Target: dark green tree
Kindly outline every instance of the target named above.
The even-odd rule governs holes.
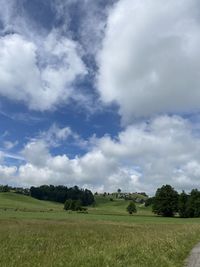
[[[167,217],[173,217],[174,215],[178,210],[178,193],[169,185],[163,185],[161,188],[157,189],[153,203],[152,209],[154,213]]]
[[[1,185],[0,188],[0,192],[9,192],[10,191],[10,187],[7,185]]]
[[[179,215],[181,218],[185,218],[189,217],[189,212],[188,208],[189,202],[189,195],[187,195],[183,190],[182,192],[179,196],[178,203],[178,209]]]
[[[145,202],[145,207],[147,207],[153,204],[154,198],[155,197],[150,197],[146,199]]]
[[[126,208],[128,213],[130,214],[138,212],[137,211],[136,206],[134,202],[135,201],[131,201],[127,207],[128,208]]]
[[[193,189],[190,194],[188,204],[188,210],[187,210],[189,218],[190,217],[200,217],[200,191],[196,190],[198,189]]]
[[[94,202],[94,197],[91,191],[87,189],[81,189],[76,186],[69,188],[65,186],[59,185],[60,186],[47,185],[43,185],[39,187],[31,187],[30,190],[30,195],[35,198],[42,200],[56,201],[57,202],[65,203],[65,200],[69,199],[76,200],[80,200],[83,206],[87,206],[93,204]]]

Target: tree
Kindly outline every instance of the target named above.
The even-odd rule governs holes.
[[[153,204],[154,200],[154,197],[150,197],[146,199],[145,202],[145,207],[147,207]]]
[[[154,213],[167,217],[173,217],[174,215],[178,210],[178,193],[169,185],[163,185],[162,187],[157,189],[153,203],[153,205],[152,209]]]
[[[126,208],[129,214],[136,213],[137,211],[135,203],[132,201],[131,201],[127,207],[128,208]]]
[[[182,192],[179,196],[178,203],[178,209],[179,215],[181,218],[185,218],[189,217],[189,212],[188,207],[189,201],[189,197],[183,190]]]
[[[200,191],[196,190],[198,189],[193,189],[190,194],[189,197],[187,210],[189,218],[190,217],[200,217]]]
[[[9,192],[10,190],[9,186],[7,185],[0,185],[0,192]]]
[[[116,191],[120,194],[121,193],[121,189],[120,188]]]
[[[59,185],[60,186],[47,185],[43,185],[39,187],[31,187],[30,190],[30,195],[35,198],[42,200],[57,201],[55,202],[65,203],[65,200],[80,200],[82,205],[86,206],[90,205],[94,203],[94,197],[91,191],[87,189],[81,189],[76,186],[69,188],[65,186]]]

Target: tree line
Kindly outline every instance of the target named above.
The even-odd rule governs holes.
[[[152,205],[152,210],[155,214],[160,215],[166,217],[172,217],[178,214],[179,216],[183,218],[187,218],[200,217],[200,191],[196,189],[193,189],[188,195],[187,193],[183,191],[179,194],[172,186],[168,185],[163,185],[162,187],[157,189],[155,196],[146,200],[145,205],[146,206]]]
[[[94,203],[94,197],[91,191],[87,189],[81,189],[77,186],[76,186],[69,188],[65,186],[61,185],[57,186],[51,185],[41,185],[43,186],[35,187],[31,187],[30,190],[30,195],[35,198],[41,200],[55,201],[56,202],[65,203],[66,200],[69,200],[80,201],[81,205],[86,206],[90,205]]]
[[[28,195],[30,194],[30,190],[27,188],[18,187],[14,187],[7,185],[0,185],[0,192],[14,192],[19,194]]]

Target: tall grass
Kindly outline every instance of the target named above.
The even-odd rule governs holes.
[[[127,267],[131,266],[146,267],[177,267],[182,266],[185,258],[192,247],[198,241],[200,234],[200,226],[197,224],[180,225],[174,224],[141,224],[129,224],[121,222],[83,221],[77,219],[68,221],[8,220],[0,220],[0,266],[4,267],[17,266],[46,266],[50,267],[59,266],[79,267],[77,266],[90,267],[114,267]]]

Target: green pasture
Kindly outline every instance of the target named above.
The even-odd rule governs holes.
[[[44,201],[40,201],[27,196],[19,195],[12,193],[0,193],[0,266],[5,267],[41,266],[94,267],[174,267],[183,266],[184,260],[193,246],[200,240],[200,219],[163,218],[152,214],[150,208],[145,208],[142,204],[137,205],[138,214],[130,216],[125,209],[129,202],[119,199],[110,200],[101,196],[96,197],[96,205],[88,208],[88,213],[67,212],[63,210],[63,205]]]
[[[37,199],[35,199],[31,197],[15,193],[10,192],[6,192],[6,193],[1,192],[0,195],[0,210],[6,210],[6,209],[10,210],[29,211],[41,211],[60,210],[64,207],[61,204],[47,201],[41,201]]]

